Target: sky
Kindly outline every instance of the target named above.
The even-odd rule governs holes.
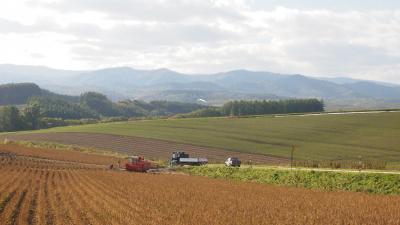
[[[139,69],[167,68],[187,73],[202,74],[241,69],[330,77],[338,76],[400,83],[400,1],[396,0],[222,0],[27,0],[1,0],[0,5],[0,64],[40,65],[62,69],[96,69],[108,67],[128,66]]]

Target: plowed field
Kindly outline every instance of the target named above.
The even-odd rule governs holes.
[[[9,153],[10,155],[23,156],[34,158],[42,159],[57,160],[67,162],[77,162],[83,164],[110,165],[119,161],[124,161],[123,159],[115,157],[103,155],[96,154],[84,153],[72,150],[57,150],[53,149],[33,148],[12,144],[0,144],[0,153]]]
[[[78,225],[123,224],[255,224],[386,224],[400,224],[400,196],[384,196],[345,192],[323,192],[292,188],[276,187],[267,185],[211,179],[184,175],[162,174],[141,174],[101,169],[82,164],[29,158],[2,153],[0,157],[0,224],[74,224]]]
[[[13,140],[45,141],[50,142],[55,142],[64,144],[75,145],[90,147],[132,155],[142,155],[150,159],[159,160],[157,159],[169,160],[173,151],[180,150],[187,152],[193,156],[202,157],[207,157],[210,162],[222,162],[226,160],[226,158],[235,156],[240,158],[245,162],[251,160],[255,163],[267,163],[271,164],[288,163],[287,159],[283,158],[258,154],[249,154],[231,151],[215,148],[198,146],[167,141],[149,138],[104,134],[86,133],[47,133],[45,134],[27,134],[11,135],[7,136],[8,139]]]

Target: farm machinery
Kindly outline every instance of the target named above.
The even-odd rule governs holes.
[[[131,156],[127,158],[128,160],[128,161],[125,165],[125,167],[127,171],[140,172],[146,172],[151,169],[153,169],[155,168],[150,161],[146,161],[143,156]]]
[[[204,165],[208,163],[208,162],[207,158],[190,158],[188,153],[182,152],[173,152],[170,163],[172,165]]]
[[[129,156],[131,157],[125,158],[129,160],[128,161],[125,165],[125,167],[126,171],[141,172],[157,172],[167,170],[167,168],[161,168],[158,166],[154,164],[149,161],[145,160],[143,156]],[[172,157],[170,163],[172,165],[203,165],[208,163],[208,160],[205,158],[192,158],[188,156],[190,155],[184,152],[173,152]]]

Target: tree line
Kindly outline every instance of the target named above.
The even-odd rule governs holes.
[[[288,99],[290,100],[270,101],[231,101],[223,105],[220,112],[224,115],[239,116],[251,115],[274,114],[300,113],[311,112],[320,112],[324,111],[324,104],[322,100],[314,99]]]
[[[15,106],[4,106],[0,108],[0,132],[8,132],[24,130],[34,130],[40,128],[40,110],[37,105],[33,105],[22,110],[19,109]]]
[[[254,115],[277,114],[299,113],[316,112],[324,112],[324,103],[322,100],[314,99],[287,99],[289,100],[269,101],[265,100],[261,101],[256,100],[254,101],[247,101],[243,100],[237,101],[230,101],[226,103],[220,107],[211,107],[203,109],[198,110],[185,115],[180,115],[177,117],[207,117],[230,116],[243,116]]]

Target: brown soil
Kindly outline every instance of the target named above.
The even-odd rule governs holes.
[[[15,224],[24,225],[37,224],[118,225],[123,224],[176,225],[208,224],[223,225],[227,224],[238,225],[244,224],[249,225],[277,224],[281,225],[322,224],[338,225],[347,224],[386,225],[400,225],[400,196],[385,196],[346,192],[328,192],[282,187],[251,183],[212,179],[203,177],[162,174],[141,174],[90,168],[63,163],[38,160],[33,161],[18,157],[14,158],[0,156],[0,224]]]
[[[199,146],[155,139],[138,137],[113,135],[107,134],[81,133],[48,133],[44,134],[30,134],[8,135],[5,138],[16,141],[24,140],[31,141],[37,141],[54,142],[64,144],[91,147],[102,150],[112,151],[132,155],[142,155],[153,160],[169,160],[172,152],[177,151],[184,151],[195,157],[207,157],[210,162],[222,162],[228,157],[238,157],[245,163],[251,162],[257,164],[283,164],[288,163],[288,159],[273,156],[269,156],[258,154],[250,154],[237,152],[223,149]]]
[[[27,147],[14,144],[0,144],[0,156],[6,156],[12,158],[18,156],[18,157],[22,156],[34,159],[41,159],[56,160],[66,162],[80,163],[85,164],[109,165],[117,162],[122,159],[114,157],[90,153],[79,152],[71,150],[48,149]]]

